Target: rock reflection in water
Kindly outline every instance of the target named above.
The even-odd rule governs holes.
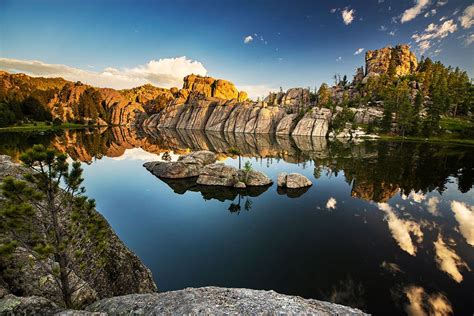
[[[164,182],[177,194],[184,194],[189,191],[192,192],[200,192],[204,200],[209,200],[214,199],[222,202],[229,201],[234,201],[238,197],[257,197],[267,191],[270,186],[259,186],[249,187],[242,189],[237,189],[232,187],[214,186],[196,184],[196,178],[172,179],[158,178]]]
[[[331,175],[343,172],[347,183],[351,183],[351,196],[368,201],[385,202],[398,193],[408,195],[412,192],[426,193],[435,189],[441,193],[445,190],[450,177],[456,177],[459,191],[466,192],[473,186],[474,159],[471,159],[474,149],[453,144],[435,145],[427,143],[414,143],[371,141],[365,141],[360,143],[328,142],[325,138],[305,136],[292,137],[288,135],[229,133],[194,130],[152,129],[146,128],[142,130],[122,127],[113,127],[106,129],[70,130],[50,132],[43,135],[11,133],[4,135],[0,149],[2,153],[18,157],[20,153],[35,143],[49,144],[74,159],[89,163],[104,156],[111,157],[122,157],[127,150],[138,148],[152,154],[180,155],[199,150],[209,150],[217,153],[219,159],[236,156],[233,152],[238,151],[241,157],[256,157],[267,160],[267,165],[282,160],[289,163],[298,164],[313,163],[315,170],[315,178],[322,168]]]

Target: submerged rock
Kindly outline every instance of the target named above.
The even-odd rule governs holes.
[[[278,186],[283,188],[294,189],[302,188],[311,186],[313,184],[312,183],[308,178],[303,175],[296,173],[289,173],[291,174],[284,173],[280,173],[278,177]]]
[[[248,186],[266,186],[272,184],[273,182],[269,177],[262,173],[263,172],[253,170],[246,173],[245,171],[241,170],[239,172],[239,178]]]
[[[177,315],[190,314],[194,315],[201,314],[237,314],[241,315],[280,314],[332,315],[366,315],[361,311],[357,309],[327,302],[280,294],[273,291],[254,290],[248,289],[209,287],[202,288],[188,288],[183,290],[152,294],[130,295],[101,300],[87,307],[86,311],[116,314],[144,314],[148,315],[167,314]]]

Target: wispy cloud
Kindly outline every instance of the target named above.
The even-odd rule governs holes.
[[[145,64],[130,68],[116,68],[108,67],[100,71],[85,70],[60,64],[50,64],[34,60],[24,60],[5,58],[0,58],[0,69],[12,72],[23,72],[33,76],[54,77],[61,77],[68,80],[75,81],[80,81],[94,86],[115,88],[117,89],[130,88],[141,84],[150,83],[162,87],[181,87],[185,76],[192,73],[202,75],[206,75],[207,71],[201,62],[195,61],[184,56],[173,58],[165,58],[157,60],[152,60]]]
[[[451,204],[451,208],[455,216],[456,220],[459,224],[459,230],[460,232],[466,240],[466,242],[472,246],[474,246],[474,207],[469,208],[466,204],[458,201],[453,201]]]
[[[460,21],[462,27],[466,29],[471,28],[474,24],[474,4],[468,6],[463,12],[462,16],[459,17],[459,21]]]
[[[244,43],[247,44],[248,44],[253,41],[254,38],[250,35],[246,36],[244,39]]]
[[[385,25],[381,25],[379,28],[379,31],[383,31],[383,32],[387,31],[387,27]]]
[[[236,85],[237,89],[241,91],[245,91],[251,99],[255,100],[258,98],[262,98],[266,97],[269,93],[270,92],[274,92],[278,91],[278,89],[264,84],[259,84],[255,85]]]
[[[355,15],[355,11],[354,9],[344,8],[341,13],[343,20],[344,24],[348,25],[351,24],[354,19]]]
[[[429,5],[430,1],[428,0],[417,0],[415,6],[412,7],[404,11],[401,18],[401,23],[404,23],[412,20],[417,16],[422,13],[423,10]]]
[[[417,237],[417,241],[421,242],[423,237],[423,233],[419,224],[413,221],[400,219],[390,205],[386,203],[378,203],[378,208],[386,214],[386,219],[388,223],[388,226],[393,238],[396,240],[400,248],[411,255],[415,256],[417,250],[410,233]]]
[[[446,245],[440,233],[436,242],[434,242],[434,246],[436,255],[436,260],[440,269],[445,272],[454,280],[459,283],[463,280],[463,276],[459,270],[464,267],[469,271],[471,270],[468,266],[455,251]]]
[[[474,41],[474,33],[470,33],[472,34],[467,35],[466,39],[464,40],[464,44],[467,46],[471,45]]]
[[[457,26],[453,19],[446,21],[439,25],[433,23],[429,24],[423,32],[419,34],[415,33],[412,37],[418,45],[420,52],[423,53],[432,46],[430,41],[437,39],[438,40],[442,39],[446,37],[451,33],[457,32]]]
[[[354,53],[354,55],[358,55],[362,53],[364,50],[364,48],[358,48]]]

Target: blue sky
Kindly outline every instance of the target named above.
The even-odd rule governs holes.
[[[118,87],[134,86],[146,82],[164,86],[180,85],[178,77],[191,71],[233,81],[240,87],[249,89],[256,96],[271,88],[300,86],[312,88],[329,81],[335,73],[346,74],[351,78],[356,67],[363,65],[365,50],[408,42],[416,52],[451,65],[462,67],[474,78],[474,1],[446,0],[300,1],[296,0],[282,1],[179,0],[171,1],[114,1],[86,0],[80,1],[0,0],[0,69],[46,76],[59,75],[71,80],[81,80],[96,85]],[[365,49],[359,54],[354,54],[360,48]]]

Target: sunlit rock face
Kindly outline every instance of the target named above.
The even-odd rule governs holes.
[[[414,53],[410,51],[410,47],[407,45],[397,45],[395,48],[387,47],[376,50],[371,50],[367,51],[365,56],[366,66],[366,76],[380,75],[388,73],[391,66],[394,67],[395,74],[399,76],[404,76],[413,73],[418,68],[418,62]]]
[[[247,94],[243,91],[239,92],[236,88],[232,82],[225,80],[221,79],[217,79],[210,77],[205,77],[197,75],[192,74],[185,77],[184,80],[183,89],[184,89],[203,94],[206,97],[213,97],[221,99],[228,100],[235,99],[239,101],[245,101],[247,98]]]

